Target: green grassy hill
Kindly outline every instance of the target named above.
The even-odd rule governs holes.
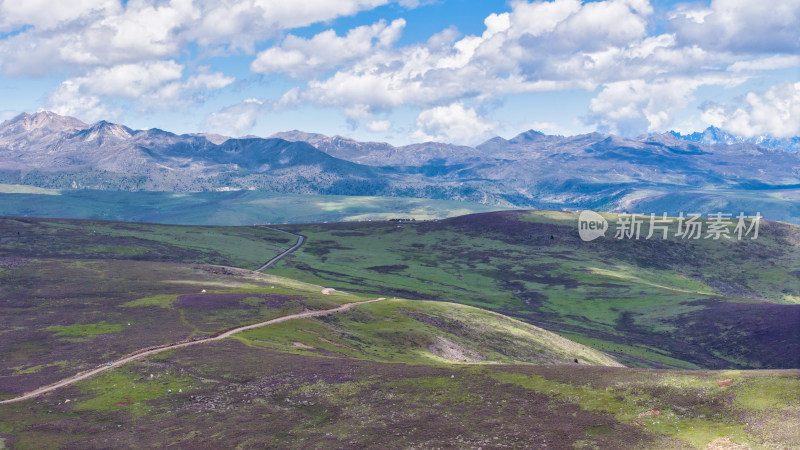
[[[412,447],[434,447],[448,441],[459,447],[530,447],[544,444],[557,448],[705,448],[710,444],[738,444],[756,448],[791,448],[800,444],[800,438],[791,425],[800,415],[796,392],[800,389],[800,371],[656,371],[569,363],[540,365],[512,359],[536,357],[554,350],[602,360],[603,356],[509,319],[468,307],[443,303],[388,301],[359,306],[340,316],[293,321],[254,330],[224,341],[172,351],[122,366],[34,400],[0,406],[0,439],[19,448],[65,447],[238,446],[247,448]],[[461,353],[487,356],[483,361],[453,361],[426,354],[427,338],[443,338],[462,346]],[[496,344],[501,336],[520,338],[519,349]],[[482,331],[480,339],[459,339],[478,328]]]
[[[55,219],[35,219],[16,217],[0,217],[0,256],[40,257],[45,258],[132,260],[215,264],[254,270],[273,256],[294,243],[294,237],[276,231],[259,227],[216,227],[163,225],[89,220]]]
[[[468,306],[450,303],[401,300],[393,299],[359,306],[351,311],[319,319],[298,320],[246,332],[239,339],[246,343],[305,354],[339,355],[385,362],[432,363],[480,363],[586,364],[600,366],[622,366],[618,362],[602,353],[571,341],[537,327],[494,313]]]
[[[407,298],[444,300],[478,306],[510,315],[608,353],[630,366],[692,368],[800,368],[800,304],[800,228],[777,222],[762,222],[758,240],[616,240],[612,236],[584,243],[577,234],[577,213],[511,211],[458,217],[437,222],[407,223],[312,224],[286,227],[309,238],[306,245],[276,267],[276,274],[357,292],[390,294]],[[642,229],[642,238],[649,234],[647,224]]]
[[[774,222],[762,222],[758,240],[618,240],[610,237],[584,243],[577,235],[577,213],[511,211],[474,215],[433,222],[399,223],[385,222],[294,225],[285,228],[308,236],[307,244],[270,271],[290,278],[367,295],[439,300],[472,305],[512,316],[609,354],[628,366],[725,369],[730,368],[800,368],[800,343],[796,331],[800,325],[800,251],[800,233],[795,226]],[[290,236],[257,227],[195,227],[46,219],[0,218],[0,257],[26,256],[219,264],[253,269],[294,241]]]
[[[243,332],[221,341],[173,350],[132,362],[27,401],[0,405],[0,446],[20,448],[166,447],[319,448],[341,447],[426,448],[449,444],[455,447],[648,448],[700,448],[742,445],[752,448],[792,448],[800,446],[795,424],[800,420],[800,370],[657,370],[620,367],[620,363],[692,367],[709,360],[735,367],[737,352],[761,350],[761,361],[788,361],[797,335],[791,317],[793,286],[785,282],[795,269],[794,227],[770,223],[762,230],[766,239],[737,252],[734,243],[662,243],[666,248],[611,241],[575,242],[570,215],[551,213],[505,213],[413,224],[380,223],[298,226],[310,239],[276,272],[293,274],[315,283],[206,263],[216,260],[253,266],[260,252],[278,251],[292,240],[257,228],[168,227],[144,224],[5,219],[0,250],[0,397],[8,398],[148,346],[213,335],[236,326],[303,311],[325,309],[367,298],[387,298],[328,316],[287,321]],[[753,307],[783,307],[765,329],[754,322]],[[723,328],[736,314],[747,322],[734,331]],[[735,284],[718,282],[736,273],[747,278]],[[30,238],[24,246],[12,238],[27,231]],[[736,269],[735,256],[754,266]],[[138,251],[105,251],[114,247],[131,247]],[[755,293],[773,302],[745,298]],[[717,359],[696,359],[703,351]],[[514,318],[487,309],[515,314]]]

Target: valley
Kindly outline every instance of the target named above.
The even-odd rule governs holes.
[[[399,217],[415,217],[418,221],[506,209],[505,207],[459,201],[395,197],[341,196],[286,194],[252,191],[176,193],[166,192],[141,192],[78,190],[62,190],[36,191],[27,186],[11,185],[0,185],[0,215],[15,216],[113,220],[132,222],[146,222],[167,224],[237,226],[269,223],[273,224],[383,220]]]

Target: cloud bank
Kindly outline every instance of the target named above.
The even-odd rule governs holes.
[[[402,40],[410,25],[404,17],[372,19],[347,29],[331,25],[343,17],[359,20],[359,13],[424,8],[427,2],[378,0],[315,0],[296,2],[273,0],[129,0],[81,0],[62,2],[0,0],[0,74],[7,78],[63,77],[56,87],[43,95],[42,107],[91,120],[122,115],[132,107],[142,113],[192,107],[223,91],[228,102],[197,121],[213,129],[241,133],[249,131],[263,114],[306,106],[341,112],[351,125],[377,133],[393,132],[400,122],[391,115],[400,110],[413,110],[416,120],[404,129],[409,138],[472,142],[505,127],[492,117],[492,110],[512,96],[578,90],[591,96],[585,110],[574,112],[584,126],[627,136],[667,130],[698,101],[697,119],[743,136],[766,133],[783,136],[800,134],[796,79],[773,84],[724,102],[699,99],[697,93],[710,88],[731,89],[762,77],[769,71],[799,71],[800,55],[800,0],[767,3],[750,0],[713,0],[655,8],[648,0],[608,0],[584,3],[578,0],[512,0],[506,9],[485,16],[481,33],[464,35],[442,18],[439,33]],[[237,80],[287,86],[281,93],[253,99],[252,92],[236,98]],[[247,72],[231,73],[225,60],[247,59]],[[309,33],[311,24],[325,29]]]

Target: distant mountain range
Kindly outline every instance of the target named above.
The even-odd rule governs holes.
[[[245,190],[307,194],[365,195],[453,199],[508,206],[554,208],[591,208],[620,211],[635,208],[662,208],[669,211],[687,204],[700,208],[730,206],[749,207],[773,201],[775,209],[794,207],[793,196],[781,194],[800,188],[800,156],[798,138],[743,140],[713,128],[685,136],[673,132],[630,139],[596,133],[567,137],[547,135],[531,130],[510,139],[496,137],[474,147],[431,142],[402,146],[294,131],[279,133],[268,138],[231,138],[208,134],[176,134],[157,129],[137,130],[104,121],[91,124],[49,112],[22,114],[0,124],[0,183],[31,185],[45,188],[175,192]]]
[[[711,126],[702,132],[696,132],[685,135],[672,131],[670,133],[674,136],[680,139],[699,143],[712,145],[717,144],[724,144],[728,145],[733,144],[747,143],[759,145],[764,147],[780,149],[791,151],[800,151],[800,137],[778,138],[766,135],[756,136],[749,138],[744,138],[730,134],[716,127]]]

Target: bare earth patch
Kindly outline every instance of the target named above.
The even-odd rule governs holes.
[[[436,356],[452,361],[463,362],[475,362],[484,359],[481,355],[474,351],[465,348],[441,336],[437,336],[435,342],[429,346],[429,350]]]
[[[730,386],[733,384],[734,380],[732,379],[725,379],[717,382],[719,388],[720,387],[721,388]]]
[[[655,416],[662,415],[661,411],[657,409],[653,409],[653,410],[646,411],[639,414],[638,414],[637,418],[633,421],[633,424],[640,427],[645,427],[646,425],[640,420],[644,417]]]

